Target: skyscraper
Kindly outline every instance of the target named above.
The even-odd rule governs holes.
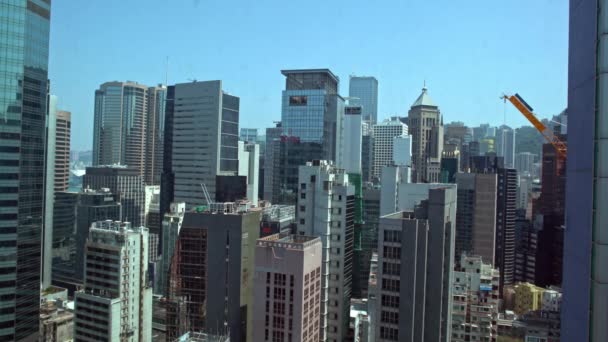
[[[374,124],[377,122],[378,100],[378,82],[376,78],[372,76],[357,76],[351,75],[349,81],[349,97],[351,97],[352,104],[362,106],[362,112],[363,120]]]
[[[443,120],[438,107],[432,100],[428,94],[426,87],[423,87],[421,94],[411,107],[408,114],[409,134],[412,134],[412,156],[413,166],[412,181],[417,183],[420,182],[438,182],[440,169],[439,165],[443,150]]]
[[[144,214],[145,210],[145,190],[142,177],[138,170],[118,165],[110,166],[88,167],[86,173],[83,177],[83,189],[101,190],[106,187],[115,197],[116,201],[121,203],[121,221],[130,222],[133,226],[137,227],[145,222]]]
[[[207,187],[211,199],[215,198],[216,175],[236,175],[238,171],[238,137],[239,107],[240,99],[223,91],[222,81],[209,81],[184,83],[169,87],[166,114],[169,118],[172,131],[167,138],[171,139],[171,152],[165,152],[171,156],[171,170],[164,170],[166,176],[171,175],[174,179],[169,188],[173,187],[173,196],[164,202],[163,210],[167,210],[168,203],[173,201],[180,202],[185,202],[188,208],[195,206],[207,204],[201,187],[202,183]],[[166,124],[165,130],[169,129]]]
[[[323,155],[315,159],[322,159],[331,160],[339,164],[341,160],[340,154],[342,150],[342,121],[344,110],[344,99],[338,94],[339,78],[328,69],[305,69],[301,70],[282,70],[281,72],[286,78],[286,85],[282,95],[282,106],[281,121],[284,135],[299,138],[302,143],[317,143],[323,145]]]
[[[239,136],[239,140],[245,142],[249,142],[253,143],[257,142],[258,134],[258,129],[256,128],[241,128],[240,131]]]
[[[321,286],[324,290],[321,295],[321,304],[320,341],[336,342],[343,341],[347,333],[352,288],[355,211],[355,187],[349,184],[349,179],[344,170],[336,167],[330,162],[317,160],[300,167],[299,174],[299,184],[297,210],[297,230],[298,234],[310,236],[320,236],[323,246]]]
[[[0,284],[1,301],[3,313],[0,317],[0,340],[22,340],[28,338],[36,339],[38,335],[41,274],[41,238],[43,222],[43,195],[45,143],[45,128],[47,111],[49,38],[51,7],[50,1],[35,0],[18,2],[2,0],[2,15],[0,19],[0,39],[3,43],[2,51],[7,53],[0,58],[0,80],[3,90],[0,94],[0,110],[2,118],[0,122],[0,145],[2,149],[0,176],[2,180],[2,211],[0,222],[3,245],[0,249],[4,259],[3,270],[4,281]]]
[[[148,277],[148,230],[144,227],[133,227],[128,223],[113,221],[98,221],[92,225],[87,242],[84,258],[85,270],[84,289],[75,293],[75,325],[74,332],[75,340],[134,341],[152,341],[152,291]]]
[[[146,119],[144,169],[144,182],[148,185],[160,185],[161,170],[162,171],[164,139],[166,102],[167,90],[166,86],[159,85],[155,87],[149,87],[147,91],[147,108]]]
[[[505,167],[510,168],[515,168],[515,151],[516,135],[515,130],[505,125],[503,125],[498,128],[496,132],[495,145],[496,152],[499,157],[504,157],[504,161]]]
[[[378,268],[377,277],[378,285],[375,296],[377,300],[374,318],[375,341],[451,341],[452,284],[453,280],[456,192],[455,186],[446,184],[443,188],[429,189],[427,199],[419,203],[414,210],[389,214],[380,218],[378,245]]]
[[[379,179],[382,171],[382,167],[394,164],[393,163],[393,150],[394,138],[398,136],[408,135],[408,126],[403,123],[396,117],[393,117],[373,126],[373,166],[372,177]]]
[[[353,173],[361,175],[362,169],[361,156],[362,158],[362,108],[359,106],[348,105],[345,107],[344,118],[344,129],[343,160],[342,166],[347,173]]]
[[[287,235],[275,234],[260,239],[256,242],[254,288],[254,298],[253,341],[269,341],[273,340],[292,341],[319,341],[319,333],[321,297],[321,267],[322,245],[320,238],[297,235]]]
[[[535,177],[535,169],[534,165],[537,155],[529,152],[522,152],[516,154],[515,161],[515,168],[520,176],[524,176]]]
[[[55,138],[55,192],[67,191],[68,189],[70,170],[70,147],[71,125],[71,113],[67,111],[57,111],[56,118],[56,123],[55,127],[56,131]]]
[[[275,146],[280,140],[282,133],[281,123],[280,122],[274,127],[266,128],[264,161],[264,181],[263,179],[264,187],[263,196],[264,200],[270,201],[276,203],[273,199],[274,194],[279,193],[275,189],[274,182],[277,181],[275,174],[275,160],[278,156],[275,157],[275,151],[278,151],[278,147]]]

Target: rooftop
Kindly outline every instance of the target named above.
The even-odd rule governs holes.
[[[428,90],[425,85],[422,89],[422,92],[418,98],[412,105],[411,107],[425,106],[430,107],[438,107],[434,103],[430,96],[428,94]]]
[[[316,73],[324,73],[328,74],[337,84],[339,81],[339,77],[334,74],[331,70],[324,68],[326,69],[299,69],[281,70],[281,73],[286,76],[290,74],[297,74]]]
[[[301,250],[305,248],[313,245],[316,243],[321,243],[320,237],[290,234],[286,235],[280,234],[274,234],[272,235],[258,239],[256,245],[260,247],[275,247],[291,249],[296,249]]]

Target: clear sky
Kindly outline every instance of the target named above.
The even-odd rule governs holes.
[[[542,118],[557,114],[567,105],[568,2],[563,0],[467,0],[463,1],[445,0],[358,1],[354,0],[267,1],[191,0],[111,0],[98,1],[64,0],[53,1],[49,74],[53,94],[59,96],[59,107],[72,112],[72,149],[89,149],[92,144],[94,92],[102,82],[116,80],[130,80],[149,85],[165,82],[165,65],[168,56],[168,84],[199,80],[222,79],[226,91],[241,98],[241,127],[266,128],[280,118],[281,94],[285,82],[280,69],[329,68],[341,78],[340,91],[343,96],[348,96],[348,78],[350,74],[375,76],[379,81],[379,120],[395,114],[404,115],[417,97],[425,79],[431,97],[440,106],[445,122],[459,120],[473,126],[486,122],[498,125],[504,122],[505,107],[499,97],[503,92],[519,92]],[[506,123],[512,127],[527,124],[514,108],[506,106]]]

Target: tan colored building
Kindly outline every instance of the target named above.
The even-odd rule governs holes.
[[[529,283],[520,283],[515,286],[515,299],[514,312],[518,315],[522,315],[526,313],[531,311],[535,311],[541,309],[542,305],[542,300],[544,289]]]
[[[289,235],[275,234],[257,240],[255,256],[253,335],[253,341],[320,341],[321,266],[322,244],[321,238],[298,235]]]
[[[54,189],[55,193],[67,191],[69,183],[70,159],[70,148],[71,126],[71,113],[67,111],[57,111],[56,116],[55,163],[55,184]]]
[[[443,131],[443,122],[439,108],[432,100],[428,94],[426,87],[422,87],[422,92],[418,98],[412,105],[408,113],[408,118],[409,134],[412,135],[412,150],[413,174],[412,181],[417,183],[424,182],[438,182],[439,176],[439,169],[435,167],[429,167],[429,163],[433,161],[438,161],[442,158],[444,136]]]

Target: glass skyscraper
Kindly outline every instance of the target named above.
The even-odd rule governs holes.
[[[349,97],[353,97],[357,99],[350,99],[350,104],[357,105],[362,107],[362,112],[363,120],[368,122],[377,123],[378,91],[378,80],[374,77],[365,77],[351,76],[349,82]]]
[[[0,198],[0,276],[0,341],[14,340],[37,339],[39,322],[41,258],[41,237],[43,216],[45,125],[47,112],[49,35],[50,21],[50,0],[0,0]]]

